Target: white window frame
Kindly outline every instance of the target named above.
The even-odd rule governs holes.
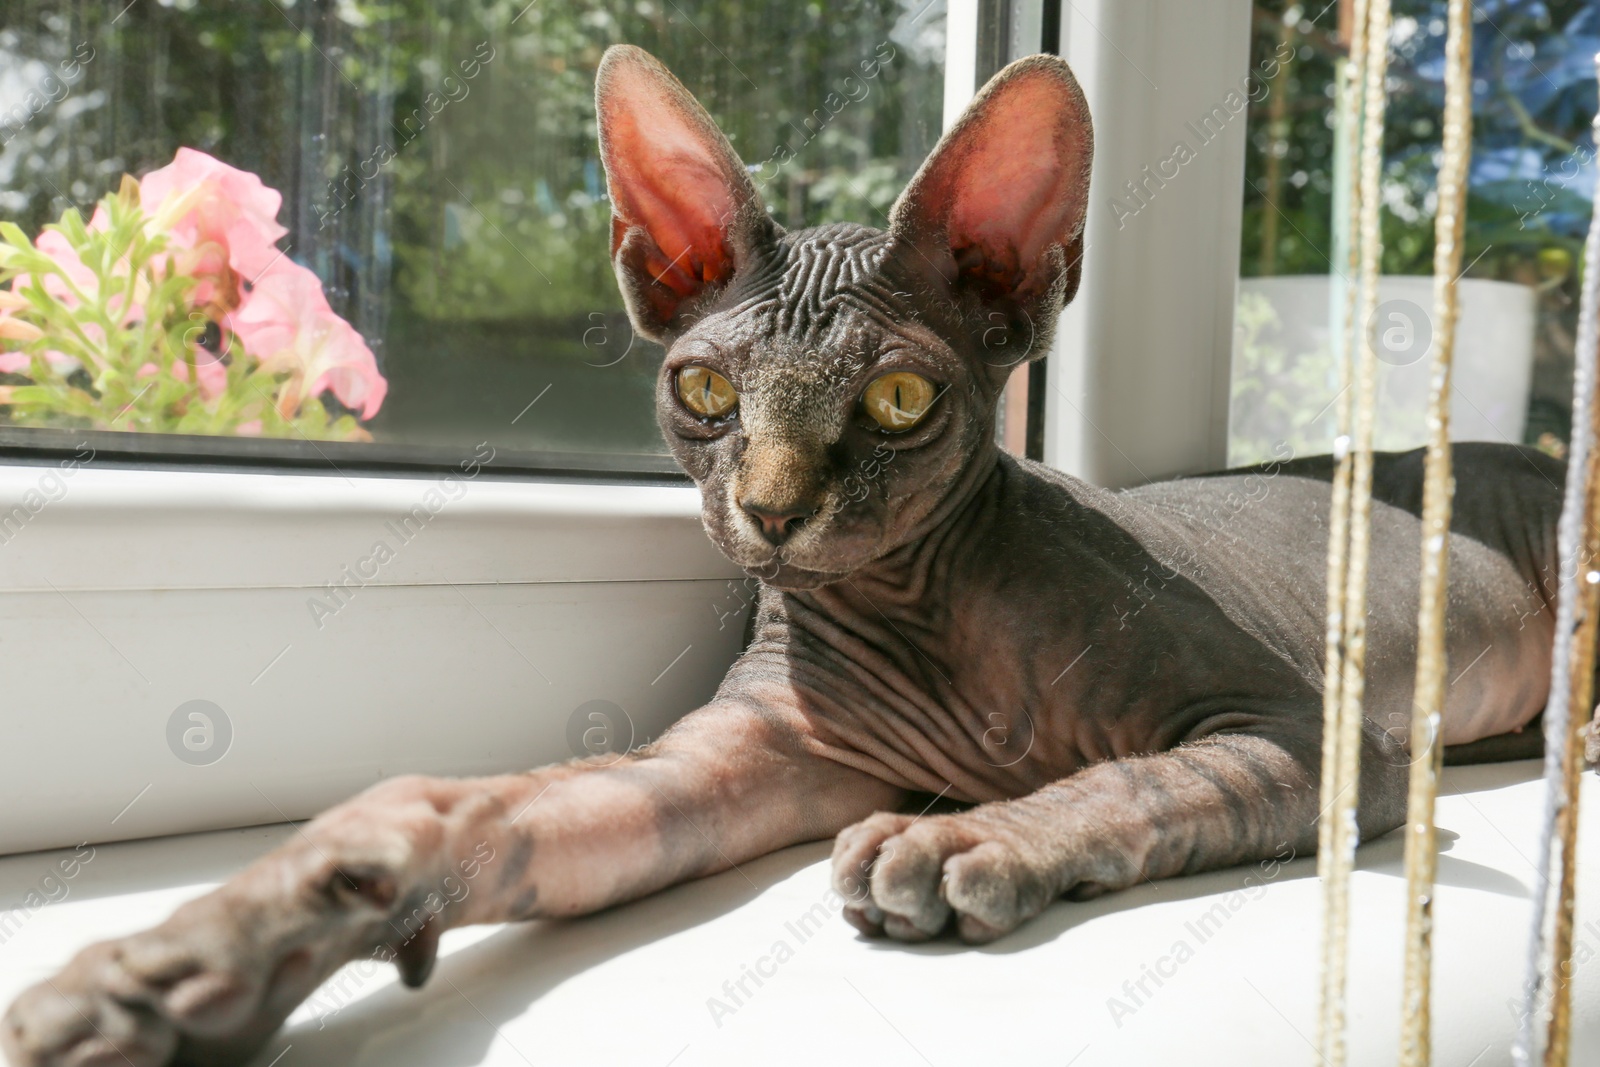
[[[0,655],[6,664],[0,756],[0,853],[303,818],[382,777],[398,773],[471,774],[513,770],[571,756],[574,716],[592,699],[624,709],[637,739],[649,736],[710,696],[740,646],[754,585],[717,553],[700,528],[698,492],[690,486],[501,479],[488,467],[448,483],[439,476],[121,466],[96,456],[0,461],[0,517],[26,501],[27,521],[0,536]],[[1198,99],[1209,99],[1242,74],[1248,52],[1248,0],[1069,0],[1062,11],[1063,47],[1087,92],[1098,130],[1085,282],[1050,359],[1046,459],[1058,467],[1108,485],[1219,465],[1225,452],[1231,320],[1238,252],[1244,121],[1150,205],[1125,236],[1108,228],[1107,191],[1157,157]],[[206,766],[180,762],[167,747],[168,719],[188,700],[210,700],[227,713],[235,735],[226,756]],[[979,0],[950,0],[945,122],[972,96]],[[1045,0],[1018,0],[1012,11],[1012,54],[1029,53]],[[403,545],[395,522],[437,498],[445,500]],[[1161,71],[1161,92],[1145,84],[1134,65]],[[384,539],[395,558],[362,567]]]
[[[409,772],[452,775],[499,773],[569,758],[587,729],[613,730],[641,742],[710,696],[741,644],[755,589],[705,538],[693,487],[510,481],[483,470],[470,479],[167,469],[109,469],[92,459],[64,469],[61,462],[0,465],[0,516],[28,499],[27,522],[12,521],[0,546],[0,653],[6,660],[0,752],[0,853],[301,819],[386,776]],[[169,720],[194,699],[221,707],[234,735],[225,756],[209,765],[186,764],[169,745]],[[579,710],[597,699],[624,713],[595,721]]]
[[[1127,199],[1125,182],[1146,180],[1144,170],[1172,157],[1176,141],[1198,142],[1188,127],[1235,90],[1249,71],[1250,0],[1062,0],[1062,49],[1084,89],[1097,128],[1082,288],[1065,313],[1049,361],[1045,461],[1099,485],[1118,487],[1224,467],[1226,460],[1233,326],[1239,264],[1247,114],[1240,112],[1165,185],[1152,181],[1143,207]],[[1138,211],[1131,219],[1111,205],[1118,195]]]

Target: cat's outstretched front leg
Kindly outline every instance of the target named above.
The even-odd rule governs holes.
[[[604,767],[580,761],[527,774],[472,780],[401,778],[384,783],[312,820],[289,842],[219,889],[182,907],[161,927],[85,949],[63,971],[21,995],[0,1025],[0,1042],[13,1067],[120,1064],[131,1066],[239,1063],[264,1042],[295,1006],[340,965],[363,954],[394,960],[410,985],[427,979],[442,930],[465,924],[584,913],[718,870],[790,844],[825,837],[869,812],[898,801],[900,790],[805,750],[803,736],[777,713],[720,703],[687,717],[651,748]]]
[[[953,928],[965,941],[986,942],[1008,933],[1062,895],[1084,898],[1151,880],[1281,856],[1286,846],[1302,856],[1315,852],[1319,809],[1320,731],[1289,728],[1247,733],[1218,733],[1165,752],[1099,763],[1019,799],[984,804],[958,814],[916,817],[882,811],[840,833],[833,854],[835,888],[849,899],[845,916],[863,932],[910,941],[926,940]],[[1404,821],[1406,758],[1374,727],[1364,736],[1359,823],[1363,840],[1388,831]]]

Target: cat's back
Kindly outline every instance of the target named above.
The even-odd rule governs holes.
[[[1447,714],[1447,744],[1515,729],[1542,706],[1547,677],[1557,573],[1555,540],[1566,464],[1528,447],[1479,442],[1455,444],[1448,630],[1451,662],[1464,666],[1481,655],[1478,669],[1452,692]],[[1150,509],[1155,523],[1200,546],[1196,580],[1232,613],[1274,621],[1263,630],[1304,669],[1320,671],[1334,459],[1314,456],[1156,483],[1120,494],[1134,507]],[[1368,592],[1369,636],[1368,669],[1379,721],[1387,709],[1402,716],[1409,709],[1420,576],[1424,450],[1375,454]]]
[[[1531,447],[1485,442],[1461,442],[1452,446],[1454,492],[1451,534],[1468,538],[1507,558],[1525,578],[1535,579],[1554,561],[1555,531],[1561,508],[1566,464]],[[1326,541],[1336,460],[1330,455],[1294,458],[1154,483],[1122,494],[1132,500],[1200,517],[1211,530],[1229,540],[1242,535],[1260,544],[1260,534],[1297,542],[1307,535]],[[1425,449],[1374,454],[1372,495],[1378,528],[1420,526],[1423,503]],[[1419,559],[1408,551],[1403,564],[1414,570]],[[1381,537],[1374,535],[1374,552],[1384,555]]]

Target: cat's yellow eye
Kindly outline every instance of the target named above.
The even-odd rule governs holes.
[[[677,372],[677,390],[682,402],[695,414],[708,418],[720,418],[730,413],[737,402],[737,394],[726,378],[710,369],[696,365],[687,365]]]
[[[934,384],[920,375],[909,372],[894,372],[875,379],[866,388],[862,396],[862,407],[885,431],[900,432],[911,429],[921,421],[930,409],[937,394]]]

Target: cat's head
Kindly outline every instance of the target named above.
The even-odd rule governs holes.
[[[1018,362],[1045,354],[1059,310],[1078,288],[1092,149],[1092,126],[1083,95],[1065,62],[1043,55],[1018,61],[994,77],[940,142],[890,212],[886,231],[847,223],[787,233],[770,218],[740,160],[707,112],[657,60],[635,47],[609,49],[596,80],[600,143],[611,198],[613,263],[635,330],[667,347],[657,389],[658,418],[670,447],[701,489],[704,524],[730,560],[778,587],[800,590],[840,579],[926,532],[994,461],[995,411],[1001,388]]]

